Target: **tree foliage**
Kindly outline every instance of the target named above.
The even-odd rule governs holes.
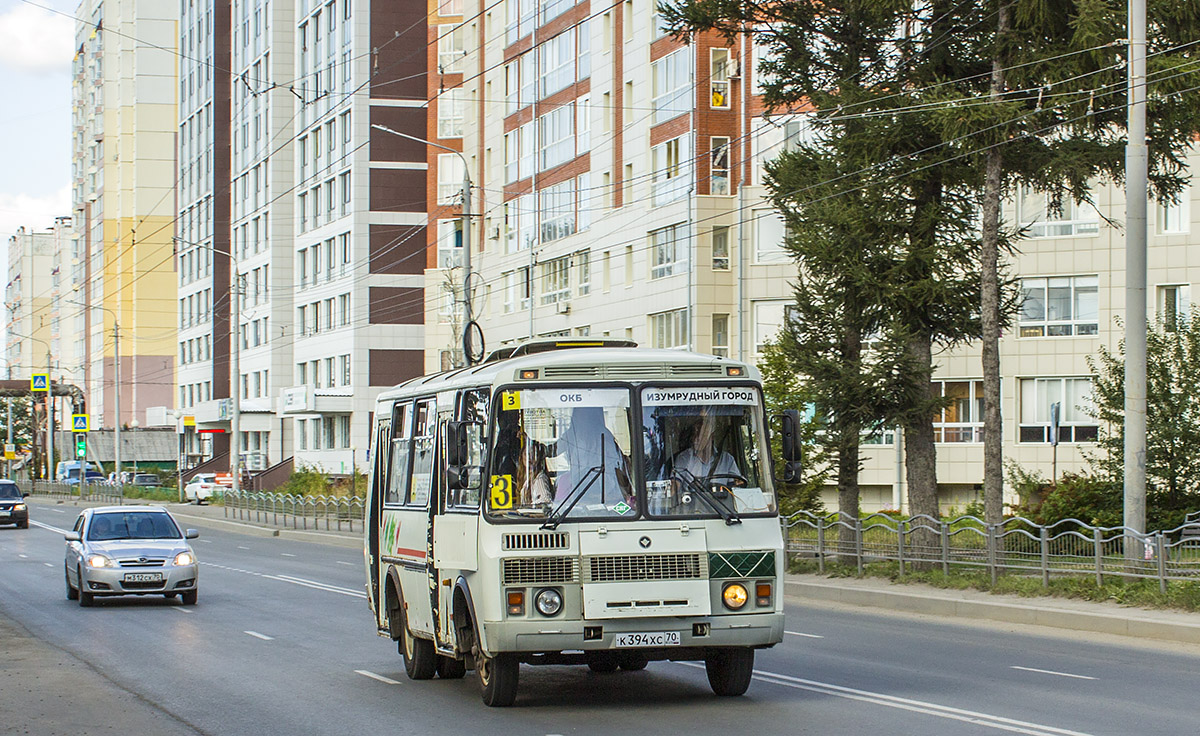
[[[828,479],[828,457],[821,444],[821,424],[810,411],[800,428],[801,443],[805,451],[802,461],[802,480],[798,483],[778,483],[780,513],[786,515],[800,511],[820,512],[823,507],[819,492]],[[813,405],[815,397],[810,385],[803,383],[778,343],[768,343],[764,348],[758,366],[762,374],[765,406],[769,416],[775,416],[789,409],[802,410]],[[772,433],[772,455],[778,462],[782,457],[781,433]]]

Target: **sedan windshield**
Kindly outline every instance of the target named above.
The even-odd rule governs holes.
[[[14,483],[0,483],[0,499],[19,499],[23,497],[18,486]]]
[[[86,538],[90,541],[104,541],[134,539],[179,539],[182,535],[172,518],[166,512],[142,512],[114,512],[95,514],[89,526]]]
[[[516,389],[502,393],[497,414],[488,508],[490,514],[504,518],[537,520],[549,523],[585,518],[636,518],[638,510],[630,473],[631,431],[630,393],[627,389],[609,388]]]
[[[728,519],[741,514],[774,513],[776,509],[758,389],[740,387],[653,387],[642,390],[642,426],[648,513],[658,516],[720,516]]]

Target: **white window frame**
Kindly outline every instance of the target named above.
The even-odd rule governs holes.
[[[538,48],[538,98],[543,99],[575,82],[575,35],[572,28],[542,42]]]
[[[686,350],[689,346],[690,338],[688,316],[688,310],[684,308],[649,315],[649,321],[650,343],[652,348]]]
[[[648,235],[650,242],[650,280],[656,280],[688,272],[688,260],[687,223],[679,223],[651,231]]]
[[[679,200],[687,196],[688,190],[692,183],[692,176],[690,134],[686,134],[651,147],[652,182],[652,204],[659,205]]]
[[[774,210],[764,209],[751,211],[754,222],[754,263],[759,264],[777,264],[790,262],[790,257],[784,245],[787,230],[785,222],[781,214]]]
[[[1090,217],[1080,212],[1081,206],[1068,195],[1064,197],[1061,213],[1053,213],[1049,211],[1049,202],[1045,194],[1023,185],[1017,189],[1017,219],[1019,224],[1026,228],[1027,238],[1052,238],[1059,237],[1092,236],[1099,234],[1099,218],[1093,208]]]
[[[548,243],[576,233],[574,179],[570,179],[545,188],[537,193],[541,217],[541,243]]]
[[[1020,407],[1018,442],[1022,444],[1050,444],[1050,406],[1056,397],[1060,403],[1059,444],[1095,443],[1098,433],[1098,420],[1088,413],[1092,378],[1087,376],[1068,376],[1064,377],[1032,377],[1019,379]],[[1081,383],[1086,383],[1090,393],[1080,393]],[[1079,406],[1068,397],[1073,395],[1081,401]]]
[[[730,97],[731,88],[730,75],[732,56],[730,49],[721,47],[710,48],[710,108],[715,109],[729,109],[731,104]]]
[[[981,443],[983,439],[983,404],[984,392],[982,379],[939,379],[932,382],[937,392],[944,400],[949,384],[966,384],[968,396],[959,399],[954,405],[940,409],[934,418],[933,423],[935,442],[948,444]],[[950,417],[958,417],[954,421]]]
[[[1157,201],[1155,209],[1156,213],[1156,232],[1161,235],[1184,234],[1190,232],[1190,209],[1191,189],[1190,182],[1178,193],[1176,202],[1164,201]]]
[[[547,305],[570,301],[571,295],[571,256],[563,256],[540,263],[542,286],[540,301],[541,305]]]
[[[437,26],[438,38],[438,63],[441,73],[460,73],[462,59],[466,56],[464,24],[445,24]]]
[[[788,304],[788,300],[756,300],[751,302],[753,319],[754,355],[761,355],[767,343],[775,339],[783,327]]]
[[[464,177],[463,162],[460,155],[452,153],[438,154],[437,162],[438,170],[438,205],[450,205],[458,203],[462,192]]]
[[[574,105],[563,105],[539,117],[537,122],[540,145],[539,156],[539,171],[544,171],[567,162],[575,157],[574,115]]]
[[[1050,337],[1093,336],[1098,335],[1099,309],[1099,297],[1098,276],[1094,274],[1022,278],[1020,284],[1022,303],[1018,318],[1019,336],[1023,338]],[[1068,305],[1070,315],[1050,315],[1050,290],[1069,290]],[[1081,306],[1085,308],[1090,306],[1094,312],[1089,318],[1080,318]],[[1040,291],[1040,300],[1036,295]]]
[[[464,87],[457,87],[443,91],[438,97],[437,110],[438,138],[443,139],[462,138],[465,119]]]
[[[462,218],[457,218],[437,219],[438,269],[456,268],[462,265]]]
[[[656,125],[679,116],[691,109],[688,97],[691,87],[691,62],[692,47],[688,46],[673,52],[653,62],[651,66],[653,113],[652,125]]]

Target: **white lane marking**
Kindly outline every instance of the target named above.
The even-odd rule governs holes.
[[[29,557],[25,554],[23,554],[19,553],[18,557],[27,559]]]
[[[42,563],[46,566],[49,567],[53,567],[55,566],[51,564],[53,563]]]
[[[785,629],[785,634],[803,637],[807,638],[820,639],[826,638],[824,636],[793,631],[786,631]]]
[[[66,513],[64,510],[55,508],[50,508],[49,510],[56,513],[64,514]]]
[[[200,539],[196,541],[203,543],[209,544],[213,543],[212,540],[204,539]]]
[[[62,529],[31,519],[30,523],[35,526],[60,534],[66,534],[68,530]]]
[[[237,546],[237,549],[244,550],[248,550],[251,548],[244,546],[239,546],[241,545]]]
[[[296,555],[295,554],[285,553],[281,553],[281,556],[288,557],[296,557]]]
[[[1011,666],[1012,669],[1037,673],[1064,677],[1077,679],[1092,680],[1096,680],[1097,678],[1089,676],[1054,671],[1020,666]]]
[[[399,685],[400,682],[372,672],[364,670],[356,670],[353,672],[389,685]]]
[[[172,611],[174,610],[180,613],[190,615],[194,612],[186,608],[178,607],[173,607]]]
[[[338,560],[340,561],[336,561],[337,563],[338,564],[354,566],[356,563],[349,562]]]
[[[753,670],[757,679],[774,684],[801,690],[918,713],[1031,736],[1091,736],[1085,733],[1029,722],[915,700],[866,691],[759,670]],[[692,662],[679,662],[675,664],[703,669],[705,665]]]
[[[287,576],[269,574],[207,562],[200,562],[203,565],[234,572],[241,573],[315,589],[363,599],[367,598],[365,592],[349,589],[309,580]]]
[[[262,640],[266,641],[270,641],[274,639],[274,637],[269,636],[253,631],[247,630],[243,632],[243,633]]]

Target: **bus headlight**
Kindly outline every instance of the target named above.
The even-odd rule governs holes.
[[[555,616],[562,610],[563,604],[563,598],[560,592],[556,589],[548,588],[540,591],[535,598],[535,608],[543,615],[549,617]]]
[[[749,598],[747,590],[745,586],[739,583],[731,583],[724,587],[722,594],[723,604],[730,610],[737,611],[745,606]]]

